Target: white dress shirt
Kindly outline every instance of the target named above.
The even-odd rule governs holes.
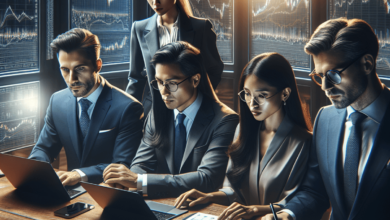
[[[160,16],[157,17],[157,24],[159,36],[159,42],[160,48],[167,44],[174,42],[176,42],[178,39],[179,22],[180,14],[180,10],[177,17],[177,18],[171,30],[171,32],[169,32],[169,29],[165,26],[163,24],[162,17]]]
[[[176,127],[177,123],[178,123],[176,119],[178,114],[185,114],[185,118],[183,122],[184,125],[186,129],[186,138],[188,141],[189,133],[194,121],[203,100],[203,94],[199,91],[196,100],[188,107],[184,110],[185,111],[180,112],[176,109],[174,109],[174,121]],[[144,196],[147,196],[147,174],[138,174],[137,185],[137,189],[138,191],[142,190]]]
[[[358,185],[360,182],[362,177],[369,157],[375,140],[378,129],[386,111],[386,108],[390,100],[390,94],[389,90],[385,87],[379,96],[368,106],[359,112],[367,116],[362,122],[362,126],[363,136],[359,163],[358,174]],[[347,106],[347,115],[345,123],[344,135],[342,149],[342,167],[343,169],[346,157],[347,145],[350,134],[352,127],[352,122],[350,118],[351,114],[357,111],[350,106]],[[280,211],[288,213],[295,220],[295,214],[291,210],[285,209]],[[381,86],[384,87],[384,85]]]
[[[101,78],[102,81],[97,89],[87,97],[77,97],[78,106],[79,118],[81,117],[81,106],[79,101],[82,99],[86,99],[90,101],[91,103],[91,105],[89,107],[87,112],[90,119],[91,119],[93,111],[96,105],[96,103],[103,89],[104,79]],[[87,182],[88,180],[88,178],[85,173],[78,169],[75,169],[71,171],[76,171],[81,177],[81,181]],[[83,147],[82,145],[81,147]]]

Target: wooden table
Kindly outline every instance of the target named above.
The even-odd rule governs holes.
[[[0,219],[12,220],[41,219],[64,219],[53,215],[55,211],[63,207],[77,202],[81,202],[91,204],[95,206],[95,209],[89,211],[74,218],[76,220],[96,220],[101,219],[103,210],[92,198],[87,192],[70,201],[65,203],[53,204],[41,201],[35,196],[34,197],[15,191],[15,188],[11,184],[6,177],[2,177],[0,180]],[[194,213],[199,212],[216,215],[218,215],[227,207],[217,204],[209,204],[211,205],[189,210],[189,212],[174,219],[182,219]],[[155,199],[154,201],[166,204],[173,205],[175,198],[169,198],[165,199]],[[1,210],[4,210],[18,214],[29,218],[18,216]]]

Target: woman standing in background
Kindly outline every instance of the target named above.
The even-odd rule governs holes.
[[[144,20],[134,22],[132,27],[130,49],[131,47],[130,58],[130,64],[129,81],[126,92],[143,102],[145,115],[147,115],[151,107],[152,99],[155,95],[160,96],[154,90],[150,88],[150,81],[155,78],[155,70],[150,62],[156,51],[163,46],[169,43],[177,41],[185,41],[193,45],[201,51],[205,68],[214,89],[219,84],[224,66],[217,49],[216,42],[216,35],[209,20],[192,17],[192,12],[190,4],[187,0],[148,0],[148,2],[156,13],[152,16]]]

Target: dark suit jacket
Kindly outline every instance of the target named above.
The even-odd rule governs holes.
[[[130,61],[130,68],[129,77],[138,81],[136,82],[130,80],[126,90],[126,92],[143,102],[145,114],[146,116],[151,107],[153,89],[150,85],[150,81],[155,78],[155,69],[150,63],[150,61],[159,48],[159,40],[157,22],[158,15],[157,14],[144,20],[134,22],[132,28],[130,47],[131,48]],[[182,11],[180,15],[179,40],[188,42],[200,50],[202,55],[205,67],[214,89],[216,88],[220,81],[224,66],[217,49],[216,44],[216,35],[212,28],[211,22],[207,20],[193,17],[189,17]],[[146,67],[146,74],[144,70],[144,69]]]
[[[226,152],[234,137],[234,132],[238,122],[238,115],[229,108],[220,102],[212,100],[204,95],[201,106],[196,116],[190,131],[185,151],[183,157],[179,175],[174,175],[174,135],[174,125],[173,112],[166,117],[171,117],[171,123],[166,126],[169,131],[170,144],[159,148],[148,145],[145,141],[153,132],[153,115],[149,114],[145,126],[145,135],[131,166],[131,170],[136,173],[149,173],[147,179],[147,188],[149,197],[175,197],[182,193],[194,188],[204,192],[209,192],[217,190],[222,184],[225,174],[228,158]]]
[[[63,146],[66,151],[68,170],[79,169],[87,175],[89,182],[98,183],[103,181],[102,176],[103,170],[111,163],[124,163],[130,165],[134,157],[142,137],[143,117],[143,109],[142,104],[129,95],[105,81],[105,84],[95,106],[90,123],[90,127],[85,139],[85,143],[82,156],[80,154],[80,148],[83,147],[79,140],[77,112],[77,99],[72,95],[71,91],[67,88],[53,94],[50,100],[45,119],[45,124],[42,130],[38,141],[31,153],[29,158],[43,161],[52,162],[59,153]]]
[[[224,187],[221,191],[225,191],[227,186],[233,189],[234,193],[228,193],[229,203],[238,202],[245,205],[267,205],[278,202],[296,191],[301,184],[307,170],[307,163],[309,156],[309,150],[311,145],[312,135],[310,132],[298,126],[291,121],[286,114],[264,156],[261,159],[260,151],[259,136],[253,137],[257,139],[255,155],[252,161],[248,172],[244,176],[239,187],[236,187],[231,184],[228,177],[225,178]],[[228,172],[232,167],[232,161],[229,159]]]
[[[387,166],[390,156],[390,105],[388,105],[383,119],[379,127],[371,153],[368,160],[358,188],[357,195],[349,217],[344,196],[343,183],[343,176],[340,168],[342,164],[340,160],[344,133],[344,126],[347,113],[347,109],[337,109],[333,106],[329,106],[320,110],[317,116],[314,128],[313,139],[308,172],[300,189],[294,197],[287,203],[286,208],[292,211],[296,216],[297,220],[312,219],[320,219],[322,215],[329,206],[329,200],[332,205],[332,209],[331,220],[359,219],[387,219],[389,215],[388,208],[390,205],[390,166]]]

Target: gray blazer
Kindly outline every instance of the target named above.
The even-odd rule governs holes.
[[[151,17],[144,20],[134,22],[132,27],[130,47],[130,63],[129,82],[125,91],[140,101],[142,100],[142,103],[144,107],[145,117],[151,108],[153,93],[153,89],[150,85],[150,81],[155,78],[155,69],[150,63],[150,61],[159,48],[159,42],[157,22],[157,13]],[[206,71],[215,90],[220,81],[224,66],[217,49],[216,44],[216,35],[212,28],[212,23],[208,20],[192,17],[188,17],[184,12],[180,12],[179,41],[185,41],[193,45],[201,51]],[[149,85],[145,87],[146,83]],[[146,67],[146,73],[144,70]]]
[[[152,173],[147,175],[147,188],[149,197],[175,197],[189,190],[194,188],[204,192],[209,192],[217,190],[222,185],[228,160],[226,152],[233,139],[235,129],[238,123],[238,115],[232,110],[219,101],[215,101],[205,96],[204,97],[201,106],[196,116],[190,131],[179,174],[175,175],[174,170],[174,126],[173,113],[166,116],[172,118],[171,123],[166,126],[169,130],[170,144],[159,148],[148,145],[145,141],[153,132],[153,123],[150,122],[154,120],[152,113],[149,115],[145,125],[144,137],[130,168],[134,173]]]
[[[312,134],[306,130],[294,124],[286,114],[263,158],[260,158],[259,139],[259,135],[253,138],[257,138],[256,155],[251,163],[249,172],[244,177],[239,187],[234,187],[226,176],[223,186],[225,187],[219,190],[225,192],[228,196],[230,203],[237,202],[247,205],[267,205],[271,203],[277,203],[298,189],[307,170],[307,164],[312,137]],[[232,168],[232,162],[229,158],[228,171]]]

